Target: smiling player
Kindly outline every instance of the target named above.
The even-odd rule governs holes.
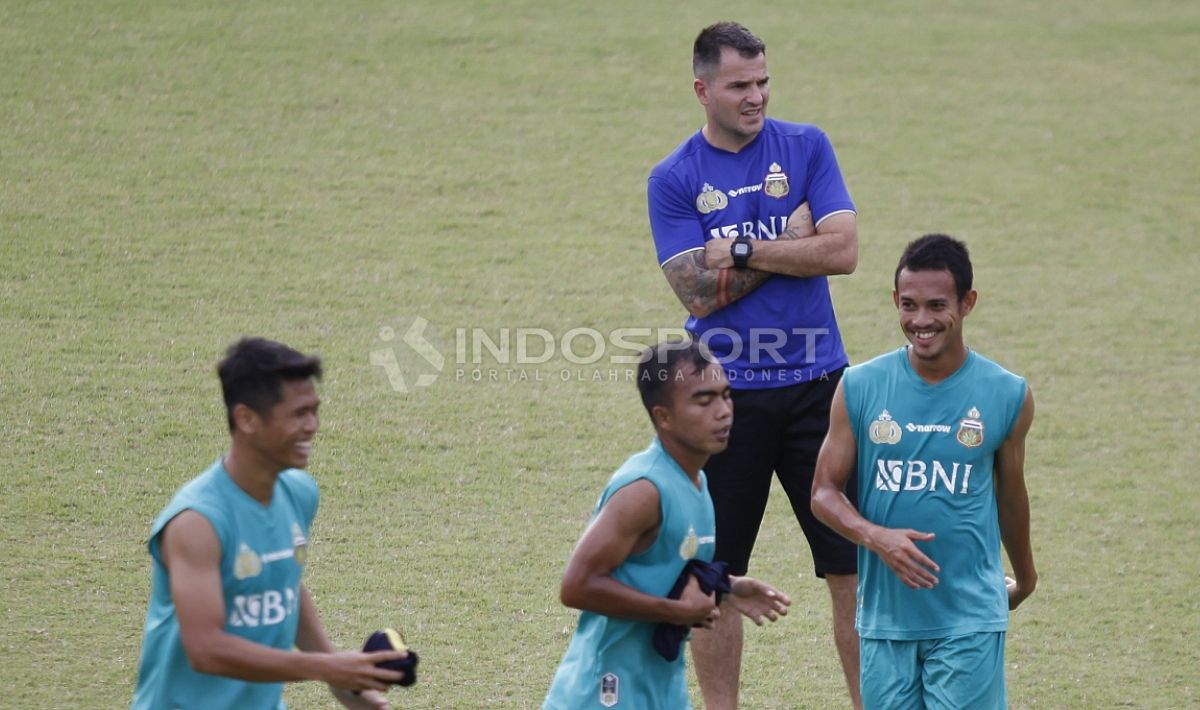
[[[229,452],[181,489],[154,522],[148,545],[153,561],[152,587],[133,706],[134,710],[225,708],[283,709],[282,690],[284,681],[321,680],[345,708],[389,708],[381,691],[404,677],[401,672],[376,668],[377,663],[405,658],[403,651],[336,653],[322,626],[310,594],[301,581],[310,526],[318,505],[318,490],[312,478],[304,472],[319,425],[319,401],[314,382],[322,374],[321,360],[264,338],[245,338],[232,345],[219,367],[231,440]]]
[[[848,369],[834,396],[829,431],[818,459],[811,504],[817,517],[859,545],[858,628],[862,668],[861,689],[865,707],[902,710],[970,708],[988,710],[1007,707],[1003,652],[1009,612],[1032,593],[1038,581],[1030,541],[1030,512],[1024,477],[1025,440],[1034,416],[1033,396],[1023,379],[966,347],[962,327],[977,301],[969,255],[963,242],[935,233],[909,244],[896,269],[894,299],[908,346]],[[999,555],[1002,542],[1013,568],[1015,580],[1007,585]],[[843,492],[850,480],[857,479],[857,499],[854,505]]]

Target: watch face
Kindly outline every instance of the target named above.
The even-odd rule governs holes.
[[[739,242],[732,245],[733,254],[740,256],[748,255],[750,251],[750,245],[747,243]]]

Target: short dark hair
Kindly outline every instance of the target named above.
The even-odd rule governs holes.
[[[281,343],[258,337],[244,337],[228,347],[225,358],[218,363],[217,370],[221,382],[230,430],[235,429],[233,411],[236,405],[244,404],[261,416],[266,416],[282,399],[283,381],[290,380],[320,379],[322,372],[321,359],[317,356],[307,356]]]
[[[669,396],[674,382],[680,379],[679,374],[685,366],[692,366],[692,373],[698,373],[717,362],[705,346],[693,339],[681,340],[663,341],[644,350],[638,369],[637,382],[642,401],[648,413],[656,406],[663,404]]]
[[[709,26],[703,29],[696,38],[693,47],[693,73],[698,78],[708,78],[719,65],[723,47],[729,47],[737,51],[743,58],[752,59],[766,52],[766,47],[762,40],[741,24],[734,22],[724,21]]]
[[[913,272],[946,270],[952,275],[960,302],[973,287],[973,271],[968,248],[964,242],[944,234],[927,234],[909,243],[902,255],[897,266],[894,279],[894,287],[898,289],[898,280],[900,272],[905,269]]]

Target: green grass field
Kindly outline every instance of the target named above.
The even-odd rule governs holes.
[[[1179,2],[819,2],[735,8],[706,0],[673,9],[651,3],[231,3],[35,2],[0,3],[0,465],[0,708],[122,708],[130,699],[150,578],[143,537],[170,493],[220,455],[227,440],[214,365],[225,345],[244,332],[272,337],[325,356],[323,427],[311,467],[324,492],[306,578],[337,644],[351,648],[381,625],[400,625],[423,657],[420,684],[390,694],[397,708],[537,707],[564,648],[575,616],[557,602],[558,575],[608,474],[651,436],[631,382],[608,381],[608,361],[578,366],[559,355],[509,376],[501,357],[484,357],[479,383],[455,354],[456,331],[660,329],[680,326],[683,314],[656,265],[645,216],[644,181],[650,167],[704,120],[690,89],[690,43],[702,25],[737,18],[766,39],[772,77],[771,115],[820,124],[831,136],[859,211],[860,268],[833,284],[845,340],[855,362],[901,343],[890,301],[891,272],[903,243],[930,230],[960,235],[972,247],[981,299],[966,328],[970,344],[1029,378],[1039,402],[1027,458],[1040,589],[1014,617],[1008,643],[1008,690],[1014,708],[1182,708],[1200,705],[1199,499],[1200,183],[1200,4]],[[793,614],[775,626],[749,633],[743,694],[745,708],[840,708],[846,697],[828,633],[828,601],[780,495],[769,510],[753,571],[794,595]],[[412,386],[433,367],[381,328],[400,334],[418,317],[446,362],[430,387]],[[287,690],[293,708],[332,707],[324,689],[311,684]],[[397,391],[371,356],[392,351],[409,391]]]

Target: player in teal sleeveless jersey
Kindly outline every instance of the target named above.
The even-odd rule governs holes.
[[[813,496],[813,513],[860,546],[857,627],[861,638],[862,692],[866,708],[1003,708],[1008,703],[1003,674],[1003,647],[1009,612],[1035,589],[1037,578],[1029,537],[1029,506],[1024,480],[1024,442],[1033,418],[1033,398],[1024,380],[965,346],[961,324],[977,301],[968,252],[964,244],[944,235],[928,235],[910,244],[897,267],[894,299],[909,346],[848,369],[835,395],[830,429],[818,460]],[[1007,551],[1016,579],[1007,586],[1000,556],[1001,543]],[[857,475],[857,510],[841,491],[852,475]]]
[[[628,698],[645,698],[658,707],[681,707],[687,696],[682,653],[673,661],[666,661],[651,645],[655,624],[604,615],[585,610],[580,615],[575,635],[557,672],[546,708],[603,707],[603,688],[606,677],[615,699],[624,699],[628,707],[642,707]],[[654,542],[645,551],[631,555],[611,573],[613,580],[656,597],[666,597],[687,560],[694,558],[712,561],[715,531],[711,502],[701,472],[699,489],[656,440],[646,450],[630,458],[610,480],[593,514],[598,514],[613,495],[634,481],[647,480],[656,487],[660,501],[662,522]]]
[[[381,691],[403,674],[377,668],[376,663],[405,656],[402,652],[336,653],[322,627],[311,598],[301,581],[311,524],[319,504],[316,484],[304,470],[319,423],[314,379],[321,375],[320,359],[305,356],[281,344],[259,339],[244,339],[233,345],[219,367],[232,441],[230,451],[196,479],[184,486],[154,521],[148,546],[153,562],[152,583],[133,709],[173,710],[189,708],[283,709],[282,682],[294,680],[324,680],[345,708],[388,708]]]
[[[639,710],[678,710],[690,707],[682,653],[669,662],[652,645],[657,623],[710,626],[719,612],[713,596],[702,592],[693,577],[677,600],[667,596],[689,560],[712,561],[715,539],[714,513],[701,467],[710,454],[725,448],[732,419],[729,385],[721,368],[696,343],[675,344],[651,348],[638,372],[639,388],[658,435],[648,449],[631,457],[611,478],[596,506],[591,523],[573,553],[562,582],[561,597],[566,605],[581,609],[578,625],[544,702],[545,710],[579,710],[589,708],[635,708]],[[731,603],[757,623],[783,615],[790,600],[780,592],[757,580],[740,576],[732,579]]]
[[[947,379],[933,386],[920,378],[909,362],[906,347],[850,369],[844,379],[843,392],[858,450],[858,510],[866,519],[893,528],[916,528],[934,535],[920,547],[944,572],[933,589],[908,588],[875,553],[859,547],[859,585],[872,593],[861,597],[857,624],[860,635],[870,638],[913,639],[934,638],[979,631],[1003,631],[1007,629],[1008,604],[999,555],[1000,543],[993,470],[996,451],[1013,430],[1025,396],[1025,382],[976,352],[969,352],[965,363]]]
[[[280,703],[282,683],[249,683],[195,672],[182,645],[167,571],[162,564],[159,535],[167,523],[187,509],[203,514],[213,528],[221,547],[220,574],[225,607],[229,612],[226,627],[227,632],[263,645],[285,650],[292,649],[297,631],[300,582],[310,525],[317,508],[318,490],[306,472],[293,469],[280,473],[269,505],[265,507],[236,486],[219,458],[206,472],[182,488],[154,522],[148,547],[154,560],[150,606],[147,616],[135,708],[181,708],[201,697],[211,707],[276,708]]]

